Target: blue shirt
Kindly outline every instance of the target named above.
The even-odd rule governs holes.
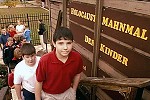
[[[27,42],[30,42],[31,38],[30,37],[31,31],[28,29],[26,29],[24,33],[24,37],[25,37]]]
[[[7,41],[7,38],[11,36],[10,35],[9,33],[6,33],[6,35],[2,34],[0,37],[0,43],[4,45],[5,45]]]

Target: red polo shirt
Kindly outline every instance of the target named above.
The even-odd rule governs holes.
[[[68,60],[64,63],[59,60],[58,59],[55,54],[55,49],[54,51],[43,56],[40,60],[38,67],[36,71],[36,77],[38,82],[43,82],[42,88],[44,92],[51,94],[58,94],[62,93],[68,89],[69,88],[70,88],[75,75],[81,73],[83,69],[83,63],[80,54],[74,51],[71,51],[69,55]]]
[[[10,37],[14,37],[15,34],[17,34],[15,30],[12,30],[7,32],[10,34]]]
[[[8,76],[8,84],[11,88],[14,84],[13,82],[14,78],[14,74],[12,73],[11,72]]]

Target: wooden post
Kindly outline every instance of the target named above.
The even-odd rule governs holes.
[[[50,38],[49,42],[50,40],[51,50],[53,49],[52,39],[53,35],[52,30],[52,26],[51,13],[51,0],[48,0],[49,13],[49,24],[50,34]]]
[[[97,0],[96,3],[96,8],[95,12],[96,16],[94,28],[94,40],[93,55],[92,70],[91,75],[92,77],[96,77],[97,75],[97,70],[99,59],[99,55],[100,41],[101,24],[102,20],[101,21],[102,17],[102,14],[103,0]],[[96,99],[96,86],[93,86],[91,89],[91,98],[89,99],[94,100]]]
[[[95,13],[96,11],[96,16],[94,28],[94,42],[93,53],[93,57],[92,70],[91,75],[92,77],[96,77],[97,75],[97,70],[99,59],[99,54],[100,42],[99,44],[100,40],[100,34],[101,30],[100,32],[101,28],[102,16],[102,14],[103,0],[97,0],[96,3],[96,8]]]
[[[63,0],[63,26],[66,27],[67,27],[67,0]]]

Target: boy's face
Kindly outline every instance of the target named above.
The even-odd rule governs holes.
[[[16,56],[17,59],[20,59],[22,56],[21,52],[18,52]]]
[[[14,42],[13,39],[11,40],[9,40],[8,43],[9,46],[12,46]]]
[[[36,54],[31,54],[33,55],[24,55],[23,58],[24,59],[26,64],[29,66],[34,66],[36,62]]]
[[[17,24],[20,25],[21,25],[21,23],[18,19]]]
[[[21,42],[22,44],[26,43],[26,39],[23,39]]]
[[[6,29],[5,28],[1,30],[1,33],[4,34],[6,33]]]
[[[60,58],[68,57],[69,54],[72,49],[73,44],[72,40],[68,40],[60,39],[62,40],[57,40],[56,43],[53,44],[56,49],[56,55],[59,59]]]

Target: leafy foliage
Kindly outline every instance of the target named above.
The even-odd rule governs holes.
[[[8,74],[7,67],[3,65],[0,64],[0,89],[5,86],[7,85],[7,78]]]
[[[16,0],[4,0],[3,5],[5,5],[9,7],[7,8],[15,7],[17,4],[18,3],[20,2]]]

